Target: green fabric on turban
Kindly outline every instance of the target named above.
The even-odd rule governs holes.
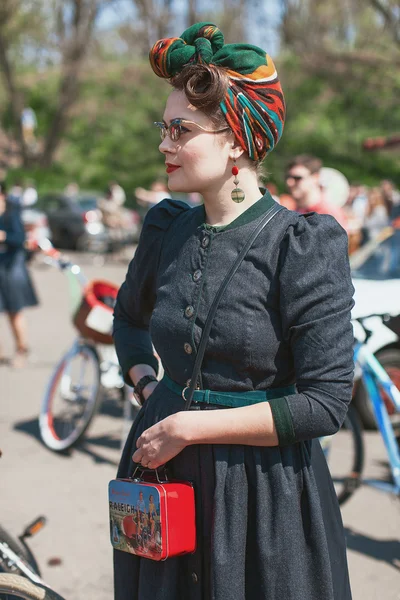
[[[221,109],[229,125],[242,146],[253,160],[260,160],[273,149],[282,134],[285,116],[285,106],[283,94],[273,61],[261,48],[248,44],[224,44],[224,35],[213,23],[196,23],[184,31],[180,38],[170,38],[159,40],[150,51],[150,62],[155,73],[160,77],[169,79],[180,73],[185,66],[193,64],[206,64],[223,68],[229,76],[230,85],[225,98],[221,105]]]

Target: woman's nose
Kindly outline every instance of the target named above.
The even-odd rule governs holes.
[[[159,151],[164,154],[169,153],[174,153],[176,152],[176,148],[174,142],[172,142],[172,141],[168,135],[166,135],[166,136],[161,142],[159,145]]]

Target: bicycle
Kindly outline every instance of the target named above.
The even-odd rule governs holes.
[[[356,368],[356,380],[362,380],[372,406],[376,422],[384,443],[389,461],[391,480],[387,482],[379,480],[363,479],[362,474],[364,463],[364,442],[361,430],[359,419],[355,418],[355,411],[351,405],[343,429],[337,434],[321,440],[323,449],[327,459],[339,500],[341,504],[350,498],[355,491],[363,484],[368,485],[382,491],[400,497],[400,446],[396,438],[394,426],[389,415],[400,413],[400,392],[387,373],[374,355],[367,347],[366,343],[372,333],[364,323],[370,317],[383,315],[370,315],[365,317],[354,319],[356,341],[354,349],[354,357]],[[338,461],[332,461],[332,451],[341,453],[341,457],[348,457],[352,466],[342,475],[337,472]],[[343,435],[347,432],[353,450],[349,450],[349,444],[343,444]]]
[[[48,240],[42,240],[39,245],[49,264],[67,273],[72,303],[73,324],[78,331],[78,337],[58,362],[50,379],[42,402],[39,420],[39,428],[42,441],[50,449],[57,452],[62,452],[72,447],[82,439],[99,408],[104,390],[117,392],[124,405],[124,427],[122,438],[126,437],[131,422],[139,407],[128,388],[124,383],[111,336],[113,308],[118,289],[115,284],[101,280],[88,281],[78,265],[64,259]]]

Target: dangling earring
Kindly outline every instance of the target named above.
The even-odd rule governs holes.
[[[237,168],[236,164],[236,160],[234,157],[234,165],[232,168],[232,173],[234,176],[234,181],[235,187],[232,191],[231,193],[231,197],[234,202],[239,203],[243,202],[245,199],[245,194],[242,189],[241,189],[236,186],[240,183],[237,177],[239,172],[238,166]]]

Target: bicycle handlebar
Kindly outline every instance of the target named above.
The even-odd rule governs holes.
[[[374,314],[367,315],[362,317],[352,318],[352,321],[356,321],[362,328],[365,334],[365,339],[363,343],[367,343],[372,334],[372,332],[364,323],[364,321],[374,317],[378,317],[383,320],[382,321],[386,320],[392,316],[387,313],[383,313],[379,314],[378,313],[374,313]]]
[[[43,238],[35,243],[37,247],[49,260],[48,264],[58,267],[61,271],[68,270],[78,279],[82,286],[86,285],[87,281],[86,277],[82,274],[80,266],[64,258],[63,257],[60,251],[55,248],[54,247],[50,240],[46,238]]]

